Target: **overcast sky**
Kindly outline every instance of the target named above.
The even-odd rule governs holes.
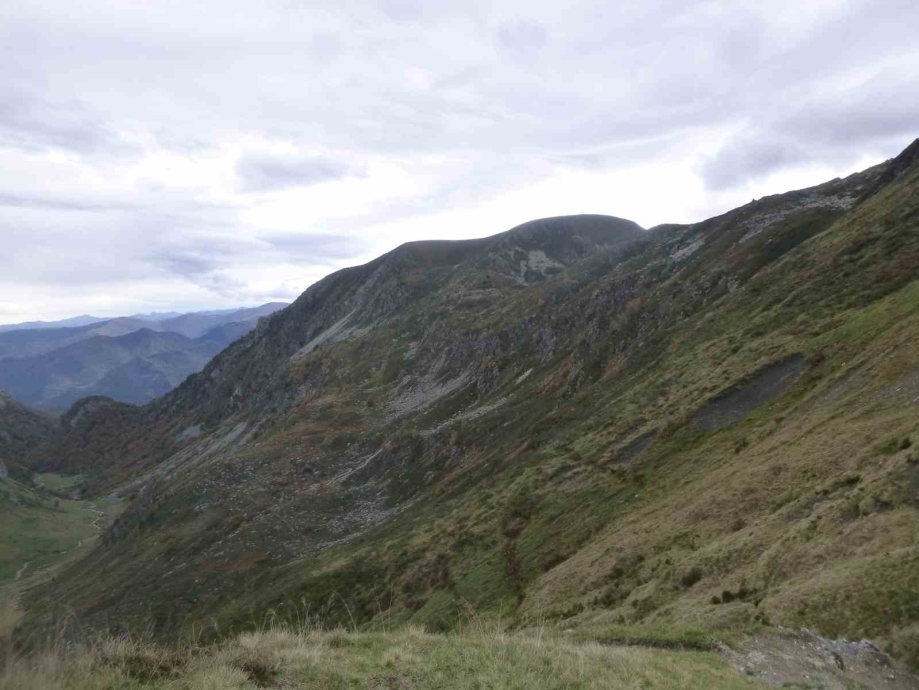
[[[843,176],[895,155],[919,135],[919,4],[916,0],[724,2],[598,2],[384,0],[363,2],[137,0],[0,2],[0,323],[90,314],[105,316],[143,311],[217,308],[293,299],[309,284],[338,268],[365,261],[410,239],[483,237],[536,217],[585,212],[623,216],[644,225],[701,220],[759,197]]]

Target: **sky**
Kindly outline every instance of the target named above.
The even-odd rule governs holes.
[[[365,262],[408,240],[490,236],[533,218],[574,213],[602,213],[628,218],[647,228],[663,222],[697,222],[758,198],[849,174],[894,156],[919,135],[919,4],[914,0],[836,0],[583,2],[388,0],[323,1],[31,0],[0,3],[0,323],[157,311],[223,308],[296,298],[307,286],[338,268]]]

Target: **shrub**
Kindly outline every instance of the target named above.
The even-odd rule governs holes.
[[[692,566],[681,575],[681,584],[685,587],[691,587],[702,579],[703,575],[702,569],[698,566]]]

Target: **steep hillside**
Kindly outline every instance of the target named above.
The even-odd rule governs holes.
[[[255,613],[295,601],[334,620],[416,622],[437,630],[452,627],[465,604],[522,621],[538,615],[571,627],[641,622],[734,627],[756,622],[811,627],[828,634],[882,639],[897,654],[919,660],[919,477],[913,441],[919,438],[919,365],[912,347],[919,337],[919,166],[914,144],[898,158],[842,180],[757,201],[702,223],[642,230],[627,221],[595,216],[540,220],[481,241],[409,243],[365,266],[339,271],[310,288],[289,308],[269,318],[174,391],[143,408],[131,408],[117,434],[93,431],[110,417],[86,408],[80,422],[83,468],[96,470],[92,491],[117,491],[131,502],[97,549],[28,601],[33,626],[52,621],[56,604],[65,603],[96,627],[143,629],[168,637],[184,625],[225,631],[250,626]],[[66,442],[43,450],[43,463],[61,462]]]
[[[25,456],[37,446],[56,437],[60,433],[57,421],[52,417],[30,409],[14,400],[8,393],[0,389],[0,474],[22,480],[27,479],[28,473],[24,465]]]

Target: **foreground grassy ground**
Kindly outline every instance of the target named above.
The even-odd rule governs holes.
[[[436,688],[476,689],[493,688],[529,690],[622,688],[751,689],[768,687],[743,676],[714,654],[709,652],[602,646],[595,642],[575,642],[541,632],[509,636],[496,628],[471,626],[458,633],[446,635],[429,634],[414,626],[391,632],[366,633],[279,628],[242,635],[229,642],[202,648],[190,644],[179,649],[112,639],[81,648],[53,651],[26,658],[16,658],[8,651],[5,666],[0,668],[0,690],[91,690],[141,688],[164,690],[248,690],[262,687],[298,689],[395,688],[402,690]],[[4,618],[8,626],[17,616],[9,607]]]
[[[469,608],[464,623],[452,633],[429,633],[419,626],[383,627],[372,630],[322,629],[314,617],[299,614],[291,624],[281,624],[273,611],[251,632],[231,636],[218,643],[203,646],[200,627],[184,642],[168,645],[141,642],[127,637],[96,637],[94,642],[72,643],[74,620],[60,624],[57,644],[44,651],[22,656],[10,644],[11,634],[23,616],[15,598],[0,599],[0,690],[254,690],[258,688],[305,690],[359,688],[410,690],[415,689],[500,690],[671,689],[796,688],[800,690],[912,690],[919,686],[919,677],[879,652],[856,643],[824,640],[807,631],[760,628],[715,635],[709,631],[658,626],[614,626],[575,630],[539,626],[509,633],[505,619],[480,616]]]

